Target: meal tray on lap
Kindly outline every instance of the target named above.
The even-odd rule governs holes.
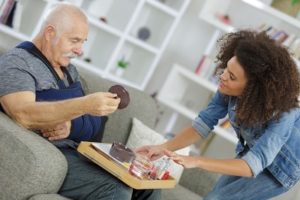
[[[129,163],[121,162],[110,155],[109,151],[111,147],[111,144],[104,143],[86,142],[81,142],[77,149],[77,151],[110,173],[129,186],[135,189],[155,189],[174,188],[176,184],[176,180],[171,176],[166,180],[160,180],[142,179],[130,174],[128,171],[130,165]]]

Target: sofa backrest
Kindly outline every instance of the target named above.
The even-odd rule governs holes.
[[[112,114],[108,116],[108,120],[105,127],[103,138],[102,142],[113,142],[115,141],[124,143],[125,145],[128,138],[131,129],[133,117],[137,118],[141,121],[148,126],[152,128],[154,127],[158,111],[157,110],[157,106],[153,98],[149,95],[144,92],[138,90],[130,87],[127,87],[123,85],[129,93],[130,97],[130,104],[125,109],[119,110]],[[110,87],[116,83],[100,77],[89,71],[81,67],[77,67],[80,74],[82,83],[85,90],[87,94],[100,91],[101,92],[107,92]]]

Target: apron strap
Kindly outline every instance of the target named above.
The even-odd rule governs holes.
[[[54,77],[56,80],[58,84],[61,80],[57,73],[52,66],[48,60],[42,53],[32,42],[26,41],[25,41],[16,46],[16,48],[24,49],[25,50],[36,57],[44,63],[47,68],[48,68]],[[74,82],[67,69],[63,67],[64,68],[61,68],[63,72],[67,75],[67,79],[70,85]],[[60,85],[59,83],[58,85]]]

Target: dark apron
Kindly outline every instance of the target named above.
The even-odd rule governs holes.
[[[44,55],[37,49],[33,43],[27,41],[18,45],[17,48],[25,49],[27,51],[42,61],[52,74],[56,80],[59,87],[59,89],[53,89],[53,88],[45,90],[40,91],[36,91],[36,101],[56,101],[70,99],[85,96],[80,82],[74,82],[72,78],[66,68],[64,67],[61,68],[64,73],[67,77],[68,82],[70,86],[66,86],[63,80],[61,80],[56,72]],[[101,117],[89,115],[87,114],[74,119],[71,122],[71,130],[70,134],[68,138],[76,142],[85,141],[90,141],[95,139],[96,137],[99,142],[102,138],[104,126],[103,128],[101,121],[102,121]]]

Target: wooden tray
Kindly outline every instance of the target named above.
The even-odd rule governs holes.
[[[95,148],[96,145],[102,143],[83,142],[82,141],[77,149],[78,153],[79,152],[86,157],[119,179],[131,187],[135,189],[155,189],[174,188],[176,184],[176,180],[172,177],[171,177],[167,180],[155,180],[141,179],[136,177],[132,175],[128,172],[128,165],[119,162],[115,160],[106,152],[106,153],[98,148]]]

